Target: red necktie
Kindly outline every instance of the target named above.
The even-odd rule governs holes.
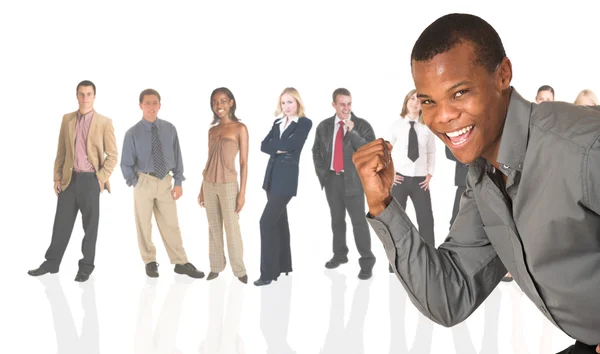
[[[336,135],[334,152],[334,156],[333,167],[336,173],[340,173],[344,169],[343,152],[344,127],[343,120],[339,122],[339,126],[340,125]]]

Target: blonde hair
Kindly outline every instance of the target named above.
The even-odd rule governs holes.
[[[297,116],[300,117],[304,117],[305,115],[304,109],[304,105],[301,97],[299,93],[296,89],[292,87],[288,87],[283,90],[279,97],[277,108],[275,112],[275,116],[279,116],[283,111],[281,105],[281,98],[284,94],[288,94],[293,97],[296,101],[298,107],[297,112]]]
[[[598,105],[599,103],[598,99],[594,93],[594,92],[588,89],[584,89],[579,93],[574,102],[574,104],[578,105],[582,105],[582,101],[584,97],[588,98],[592,101],[594,105]]]
[[[416,93],[416,89],[411,89],[405,97],[400,115],[404,119],[408,113],[408,109],[407,106],[408,102],[412,95]],[[424,124],[423,118],[422,116],[422,112],[420,109],[418,116],[418,122],[422,124]]]

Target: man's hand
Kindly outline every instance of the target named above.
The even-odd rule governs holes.
[[[235,213],[240,213],[245,203],[245,196],[240,193],[238,193],[236,206]]]
[[[392,200],[391,189],[393,184],[395,172],[391,156],[392,144],[380,138],[360,147],[354,154],[352,158],[364,189],[370,214],[376,216],[383,211]]]
[[[428,174],[427,175],[424,181],[420,183],[419,184],[421,189],[423,189],[425,191],[429,190],[429,184],[432,177],[432,175]]]
[[[342,121],[344,122],[344,123],[347,128],[347,130],[348,132],[352,130],[354,127],[354,123],[353,121],[349,119],[346,119]]]
[[[203,191],[202,188],[198,196],[198,203],[202,209],[203,207],[204,209],[205,205],[203,193]]]
[[[600,343],[596,348],[596,352],[599,353],[600,353]]]
[[[58,195],[62,190],[61,189],[61,182],[59,181],[54,181],[54,190],[57,197]]]
[[[394,178],[394,182],[393,185],[397,185],[402,184],[403,180],[404,180],[404,176],[396,174],[395,174]]]
[[[171,194],[174,200],[178,200],[182,195],[183,194],[182,187],[180,186],[176,186],[174,187],[173,188]]]

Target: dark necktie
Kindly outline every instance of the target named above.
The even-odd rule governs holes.
[[[157,178],[161,179],[165,177],[167,173],[166,167],[161,144],[158,133],[158,129],[154,123],[152,126],[152,153],[154,165],[154,172]]]
[[[408,153],[407,155],[410,160],[414,162],[418,159],[419,155],[418,143],[418,139],[416,131],[414,127],[415,122],[413,121],[408,122],[410,123],[411,127],[409,131],[408,149]]]
[[[333,167],[335,172],[338,173],[344,169],[343,152],[344,127],[343,121],[340,121],[338,130],[336,135],[334,151],[334,158]]]

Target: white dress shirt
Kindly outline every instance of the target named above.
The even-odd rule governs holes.
[[[333,138],[331,162],[330,169],[334,171],[333,163],[334,165],[335,148],[335,144],[336,138],[338,131],[340,128],[340,124],[338,123],[342,121],[336,114],[335,117],[334,121]],[[344,124],[344,137],[347,131],[347,128]],[[347,119],[351,121],[351,117]],[[342,172],[344,171],[342,168]]]
[[[291,121],[287,121],[288,116],[283,116],[285,117],[281,117],[275,124],[281,124],[282,122],[284,123],[283,128],[280,125],[280,139],[282,136],[284,131],[290,126],[292,121],[294,122],[297,123],[299,118],[300,117],[293,117],[291,120]]]
[[[414,126],[417,134],[419,155],[418,159],[414,162],[408,158],[408,144],[411,119],[407,116],[404,118],[400,117],[391,125],[386,138],[393,145],[392,156],[395,172],[410,177],[424,177],[428,174],[433,176],[435,161],[435,135],[431,132],[427,126],[421,123],[416,118]]]

